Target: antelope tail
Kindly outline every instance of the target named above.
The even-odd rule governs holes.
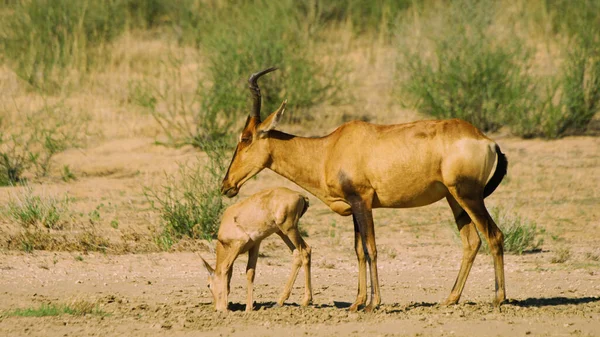
[[[493,175],[484,188],[484,198],[492,194],[499,185],[503,179],[507,172],[508,162],[505,155],[501,152],[500,147],[496,144],[495,148],[498,158],[498,160],[495,171]]]

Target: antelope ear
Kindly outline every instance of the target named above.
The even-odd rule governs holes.
[[[207,261],[205,261],[203,257],[199,254],[198,254],[203,262],[203,264],[205,268],[211,277],[214,275],[214,269],[209,265]]]
[[[288,100],[284,100],[278,109],[267,117],[264,121],[259,124],[256,129],[259,138],[265,138],[269,131],[275,129],[279,121],[285,110],[286,105]]]

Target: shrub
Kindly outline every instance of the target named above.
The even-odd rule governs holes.
[[[274,111],[284,98],[288,99],[290,110],[305,109],[323,102],[335,102],[340,99],[340,92],[343,76],[343,68],[340,61],[336,61],[327,66],[317,61],[318,50],[311,47],[311,40],[317,37],[304,29],[302,19],[295,10],[293,0],[276,1],[262,1],[258,0],[209,9],[210,14],[203,17],[205,30],[200,42],[202,50],[206,52],[208,57],[207,67],[210,83],[202,89],[205,98],[202,102],[202,107],[211,121],[220,118],[237,121],[239,116],[247,113],[249,97],[246,80],[250,74],[271,66],[278,66],[282,70],[261,79],[263,98],[263,111],[267,113]]]
[[[500,41],[489,34],[495,11],[493,2],[487,1],[475,3],[468,1],[458,1],[451,3],[423,21],[435,21],[441,23],[432,32],[425,29],[425,44],[420,42],[416,50],[402,44],[404,58],[398,63],[398,70],[405,73],[405,80],[400,82],[400,89],[413,98],[412,105],[422,112],[438,118],[463,118],[485,131],[496,130],[510,120],[510,115],[521,115],[528,111],[535,103],[532,94],[532,83],[524,68],[527,64],[530,56],[523,43],[516,38],[510,41]]]
[[[154,84],[147,81],[130,82],[130,100],[148,111],[159,125],[167,137],[170,145],[179,146],[187,144],[199,147],[203,140],[218,139],[224,137],[232,121],[226,121],[222,125],[218,120],[207,115],[205,110],[200,109],[202,94],[199,87],[200,83],[196,80],[195,87],[189,88],[184,85],[182,78],[181,60],[172,55],[163,64],[165,83]]]
[[[507,30],[522,29],[523,21],[502,21],[499,13],[507,10],[507,4],[491,1],[458,1],[421,11],[416,10],[416,19],[402,25],[400,44],[402,59],[398,62],[399,76],[399,88],[402,94],[409,97],[403,101],[436,118],[461,118],[469,121],[485,131],[493,131],[502,126],[508,126],[512,133],[526,138],[535,137],[557,138],[569,134],[584,132],[594,116],[600,109],[600,12],[600,3],[592,0],[573,2],[557,0],[540,5],[549,15],[539,15],[535,13],[519,12],[521,19],[531,17],[535,20],[549,20],[536,24],[551,27],[551,40],[559,43],[562,52],[559,72],[541,75],[532,73],[533,49],[526,47],[527,36],[513,34],[508,38],[502,35]],[[425,38],[414,44],[407,43],[415,30]],[[427,26],[418,25],[419,21],[428,22]]]
[[[271,66],[278,66],[282,70],[261,78],[263,113],[271,113],[287,97],[289,110],[304,109],[323,103],[336,103],[342,100],[343,67],[341,61],[332,61],[327,65],[317,61],[320,56],[312,45],[313,34],[306,31],[301,16],[294,10],[294,2],[289,0],[279,2],[265,1],[248,1],[240,3],[227,2],[217,5],[213,3],[198,3],[177,7],[176,16],[187,16],[182,21],[182,35],[187,36],[192,30],[196,38],[195,42],[206,57],[206,68],[191,74],[186,70],[185,76],[192,76],[196,81],[193,88],[182,82],[182,63],[178,56],[170,55],[163,68],[169,85],[157,85],[146,82],[132,83],[130,93],[131,100],[148,110],[164,130],[171,142],[177,145],[186,143],[198,146],[203,143],[230,137],[234,127],[240,123],[249,110],[249,94],[247,80],[250,74]],[[182,12],[193,8],[204,15],[189,15]],[[303,113],[296,116],[308,116]]]
[[[57,154],[71,147],[80,145],[85,134],[88,121],[87,117],[74,117],[62,104],[46,105],[43,109],[24,115],[22,124],[9,122],[5,120],[0,120],[0,186],[6,186],[22,182],[24,173],[31,171],[38,177],[47,177],[52,164],[52,158]]]
[[[502,231],[504,235],[504,250],[509,253],[521,254],[526,251],[536,251],[543,243],[543,239],[537,236],[545,231],[539,230],[535,222],[521,217],[513,211],[509,212],[500,208],[495,207],[491,209],[491,214]],[[489,248],[486,241],[483,243],[484,251],[489,252]]]
[[[523,218],[516,213],[507,211],[500,208],[491,208],[491,216],[502,231],[504,235],[504,249],[505,253],[520,254],[527,251],[536,251],[543,243],[543,239],[537,236],[543,233],[543,230],[539,230],[534,222]],[[489,246],[485,238],[480,234],[482,242],[481,248],[485,253],[490,254]],[[450,223],[456,236],[460,243],[460,234],[457,229],[456,224],[454,222]]]
[[[45,197],[33,194],[33,190],[27,186],[20,195],[12,195],[9,200],[7,214],[16,221],[23,227],[27,229],[32,227],[34,228],[38,227],[50,229],[62,229],[69,215],[69,198],[66,196],[61,199],[49,196]]]
[[[220,180],[226,171],[225,157],[225,146],[218,142],[203,144],[209,161],[203,166],[198,165],[194,166],[180,165],[178,180],[173,176],[166,176],[166,181],[162,186],[153,188],[145,187],[144,193],[151,206],[160,213],[163,229],[156,238],[157,243],[162,249],[167,249],[178,240],[184,237],[195,239],[212,239],[216,237],[221,215],[226,206],[220,192]]]
[[[389,33],[399,13],[413,5],[415,1],[411,0],[339,0],[316,1],[307,0],[303,1],[296,1],[296,6],[303,16],[310,20],[315,24],[342,23],[349,22],[353,30],[356,34],[374,33]]]
[[[76,316],[95,315],[105,316],[108,314],[99,309],[98,305],[84,300],[76,301],[69,305],[43,304],[36,308],[15,309],[7,313],[8,316],[33,317],[59,316],[60,315],[67,314]]]
[[[554,255],[551,259],[551,263],[564,263],[568,261],[571,257],[571,252],[569,248],[565,246],[561,247],[558,247]]]
[[[68,0],[37,0],[27,1],[23,0],[14,5],[14,13],[6,17],[6,21],[0,27],[0,48],[18,76],[34,87],[46,91],[52,91],[60,87],[69,69],[76,69],[84,73],[103,57],[98,48],[112,40],[124,30],[127,14],[122,10],[123,2],[118,0],[109,0],[105,1],[91,0],[72,1]]]

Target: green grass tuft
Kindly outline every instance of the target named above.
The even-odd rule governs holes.
[[[18,309],[8,312],[6,316],[33,317],[59,316],[65,314],[77,316],[92,315],[107,316],[107,313],[99,309],[97,305],[86,301],[78,301],[68,305],[43,304],[36,308],[32,308]]]
[[[504,235],[504,252],[511,254],[522,254],[529,251],[530,252],[539,250],[543,242],[543,238],[538,237],[545,232],[539,229],[536,223],[524,218],[512,211],[505,210],[500,208],[494,207],[490,212],[492,217]],[[481,250],[487,254],[490,253],[489,245],[483,236],[480,234],[481,242],[482,240]],[[454,222],[449,223],[459,243],[460,241],[460,235]]]

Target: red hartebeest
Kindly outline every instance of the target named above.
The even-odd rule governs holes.
[[[458,302],[481,242],[478,231],[483,234],[490,246],[495,268],[495,306],[499,306],[505,299],[505,289],[503,255],[503,235],[490,216],[484,204],[484,199],[494,191],[506,174],[507,160],[497,144],[468,122],[459,119],[426,121],[394,125],[377,125],[359,121],[345,123],[330,134],[320,138],[305,138],[287,134],[274,129],[285,108],[286,101],[262,122],[260,115],[261,98],[257,78],[277,68],[270,68],[252,75],[249,80],[253,101],[253,109],[242,132],[230,165],[222,184],[221,192],[230,197],[235,196],[244,183],[263,169],[268,168],[301,186],[325,203],[335,212],[344,216],[352,214],[355,232],[355,247],[359,268],[358,295],[350,310],[354,311],[366,303],[366,261],[369,265],[371,282],[371,300],[364,311],[371,311],[381,303],[377,270],[377,254],[372,209],[380,207],[389,208],[403,208],[424,206],[445,198],[453,212],[463,245],[463,256],[457,279],[445,304],[454,304]]]

